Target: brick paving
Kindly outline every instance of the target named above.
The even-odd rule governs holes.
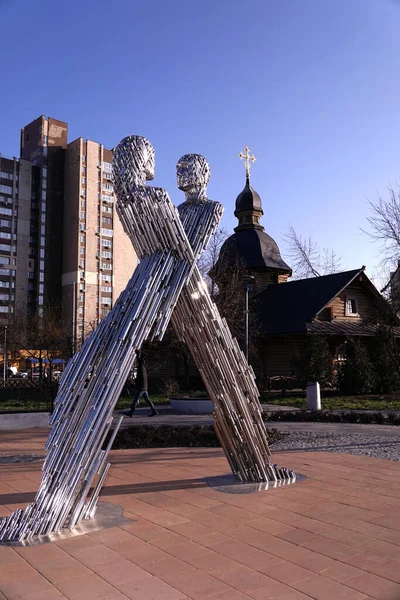
[[[227,473],[229,468],[220,449],[183,448],[115,451],[111,453],[112,466],[101,499],[121,505],[131,523],[54,543],[28,547],[0,547],[0,600],[47,600],[66,598],[72,600],[113,599],[156,600],[265,600],[365,600],[400,600],[400,464],[367,457],[319,452],[274,453],[275,461],[305,474],[308,479],[295,485],[250,495],[235,495],[218,492],[208,487],[203,477]],[[40,478],[41,462],[0,465],[0,516],[32,500]],[[1,432],[0,455],[42,453],[47,431],[35,430]]]

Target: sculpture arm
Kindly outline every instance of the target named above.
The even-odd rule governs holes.
[[[191,246],[197,260],[207,246],[211,237],[215,232],[219,225],[223,214],[223,206],[221,203],[212,201],[207,199],[199,201],[187,201],[178,206],[178,211],[182,225],[186,233],[189,242]]]

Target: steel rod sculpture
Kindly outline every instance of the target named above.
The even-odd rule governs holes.
[[[138,267],[110,313],[84,343],[80,351],[71,360],[61,381],[51,421],[53,428],[46,443],[47,455],[43,468],[42,481],[34,502],[24,510],[20,509],[0,520],[0,540],[26,540],[35,535],[47,534],[67,527],[72,528],[84,518],[91,518],[95,513],[99,494],[110,465],[107,457],[122,418],[118,422],[105,449],[104,444],[112,423],[112,413],[135,359],[135,350],[151,335],[152,339],[161,339],[175,309],[173,323],[178,333],[189,345],[215,406],[216,431],[237,479],[243,481],[273,481],[293,477],[293,472],[272,465],[253,373],[210,297],[196,265],[197,260],[219,223],[223,205],[207,200],[205,192],[210,170],[205,159],[197,155],[185,155],[178,165],[178,181],[188,198],[178,211],[171,203],[166,190],[145,186],[146,180],[152,180],[154,172],[154,149],[144,137],[130,136],[122,141],[115,151],[113,165],[118,213],[140,259]]]

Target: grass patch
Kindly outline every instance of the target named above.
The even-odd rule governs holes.
[[[218,439],[212,426],[197,426],[177,427],[166,425],[154,426],[150,424],[148,425],[134,425],[120,430],[117,435],[113,445],[113,449],[150,448],[183,447],[220,447]],[[268,440],[270,445],[286,437],[288,434],[272,428],[267,430]]]
[[[322,411],[310,411],[303,410],[299,411],[281,411],[266,413],[264,415],[265,422],[313,422],[336,423],[367,424],[375,424],[393,426],[400,426],[400,417],[397,413],[365,412],[344,411],[340,412]]]
[[[322,409],[329,410],[361,410],[384,411],[400,411],[400,398],[391,396],[355,396],[341,397],[333,397],[321,398]],[[262,396],[260,402],[278,406],[291,406],[296,408],[307,409],[307,403],[306,398],[296,397],[278,398],[268,398],[268,396]]]

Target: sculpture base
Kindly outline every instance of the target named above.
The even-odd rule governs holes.
[[[7,546],[30,546],[59,541],[113,527],[119,526],[134,521],[123,516],[123,509],[120,505],[103,502],[99,502],[97,510],[93,519],[88,519],[84,520],[78,525],[72,529],[64,529],[59,532],[40,536],[34,536],[28,540],[20,541],[14,541],[10,540],[4,541],[0,541],[0,545]]]
[[[247,494],[265,491],[279,487],[290,485],[300,482],[306,479],[306,476],[298,473],[296,473],[294,478],[286,479],[270,482],[258,482],[254,483],[242,482],[238,482],[235,478],[233,474],[231,474],[206,478],[207,484],[215,490],[220,492],[234,494]]]

